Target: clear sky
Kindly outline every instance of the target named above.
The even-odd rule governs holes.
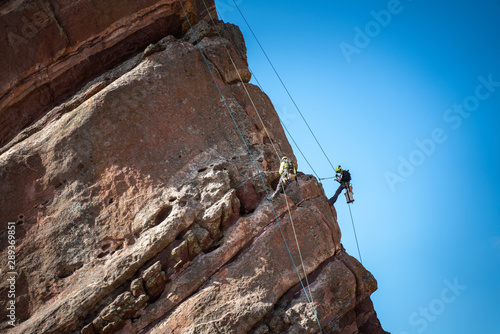
[[[340,164],[352,172],[356,200],[352,207],[363,263],[378,280],[379,290],[371,296],[384,329],[394,334],[500,334],[500,204],[500,14],[500,0],[434,1],[427,0],[375,1],[343,0],[331,1],[235,0],[309,123],[333,164]],[[246,39],[250,66],[296,141],[321,177],[333,176],[333,171],[288,97],[231,0],[215,0],[223,20],[239,25]],[[347,205],[343,196],[337,202],[339,223],[343,232],[343,244],[351,255],[358,257]],[[332,195],[338,184],[331,180],[324,180],[323,184],[328,196]],[[295,146],[300,171],[312,173]]]

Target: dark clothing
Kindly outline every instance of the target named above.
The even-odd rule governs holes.
[[[351,176],[348,170],[343,170],[342,172],[340,180],[336,180],[341,183],[340,184],[338,188],[333,197],[328,200],[328,204],[333,205],[336,201],[343,189],[348,188],[351,180]]]
[[[333,205],[336,201],[338,197],[342,191],[344,189],[348,187],[349,185],[348,181],[347,183],[341,183],[338,188],[333,197],[330,199],[328,201],[330,205]]]
[[[342,177],[340,181],[341,185],[343,183],[349,183],[351,180],[351,176],[349,171],[348,170],[344,170],[342,174]]]

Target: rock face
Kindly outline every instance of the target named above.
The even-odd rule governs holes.
[[[190,28],[178,0],[155,0],[127,1],[105,0],[97,1],[75,0],[71,1],[59,0],[11,0],[0,6],[0,19],[3,35],[0,41],[0,115],[2,122],[0,129],[0,146],[4,145],[21,131],[44,115],[47,111],[72,95],[91,78],[101,74],[112,66],[116,65],[167,35],[182,36]],[[191,20],[195,20],[214,8],[213,0],[185,1],[185,8]]]
[[[60,77],[54,74],[43,79],[39,86],[48,85],[58,93],[50,95],[54,104],[71,91],[71,98],[50,110],[34,105],[23,117],[38,121],[19,135],[20,128],[11,128],[16,139],[3,147],[0,156],[0,243],[2,268],[7,268],[9,226],[15,226],[16,277],[15,294],[15,328],[3,321],[0,328],[8,333],[317,333],[319,320],[324,333],[349,334],[384,334],[369,297],[378,288],[372,275],[343,250],[335,210],[328,205],[321,184],[312,176],[302,174],[271,204],[266,194],[277,185],[280,155],[295,158],[269,98],[249,81],[244,40],[237,27],[208,19],[203,2],[186,1],[195,32],[188,31],[174,1],[133,1],[115,14],[95,18],[97,31],[82,30],[82,17],[94,2],[64,2],[56,16],[67,40],[53,39],[30,64],[8,62],[25,70],[11,71],[1,86],[10,96],[2,101],[2,125],[10,122],[16,105],[30,106],[31,95],[21,85],[36,78],[35,69],[47,72],[54,65],[64,73],[78,73],[79,80],[58,89]],[[141,52],[123,62],[128,51],[100,63],[95,73],[82,72],[79,63],[64,60],[89,55],[81,41],[97,45],[95,35],[126,41],[133,31],[107,30],[113,23],[126,25],[143,18],[142,36],[157,43],[142,46]],[[29,1],[11,1],[1,9],[4,15],[25,15]],[[0,319],[7,319],[9,282],[2,280]],[[99,55],[107,58],[116,43],[101,43]],[[53,28],[47,24],[30,44],[48,43],[41,35]],[[162,40],[152,17],[171,30],[162,29]],[[54,57],[65,42],[66,57]]]

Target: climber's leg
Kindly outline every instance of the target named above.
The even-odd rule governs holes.
[[[328,203],[331,205],[333,205],[336,201],[338,197],[344,188],[344,185],[342,184],[340,184],[338,188],[333,197],[328,200]]]
[[[285,186],[284,179],[283,177],[280,177],[280,179],[275,191],[274,192],[271,197],[273,199],[277,197],[279,193],[283,191],[283,187]]]

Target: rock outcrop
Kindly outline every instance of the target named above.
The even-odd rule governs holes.
[[[335,209],[328,205],[322,186],[313,176],[301,174],[271,205],[266,193],[277,185],[280,154],[295,158],[270,100],[261,90],[251,84],[243,38],[237,27],[208,19],[203,1],[184,1],[196,32],[188,31],[175,1],[144,1],[126,5],[116,15],[96,14],[96,31],[83,29],[81,19],[88,14],[90,2],[76,1],[62,6],[53,18],[60,27],[45,26],[27,45],[20,44],[18,48],[48,43],[44,34],[55,28],[67,39],[54,39],[27,63],[16,63],[10,54],[10,75],[1,82],[1,90],[10,92],[0,100],[2,124],[10,124],[18,107],[25,108],[24,123],[8,129],[0,157],[0,243],[2,268],[7,268],[9,226],[15,225],[15,300],[15,328],[3,321],[0,329],[13,333],[318,333],[318,319],[325,333],[384,334],[369,297],[378,288],[375,279],[362,265],[343,250]],[[40,1],[12,1],[1,7],[3,15],[23,20],[31,3],[41,5]],[[40,79],[39,87],[51,86],[50,103],[39,106],[31,100],[45,88],[28,92],[27,87],[38,81],[36,71],[55,73]],[[0,281],[1,319],[7,319],[9,281]],[[80,68],[79,56],[100,64],[89,72]],[[100,13],[108,13],[94,6],[113,6],[110,0],[90,7]],[[141,22],[127,33],[118,27],[131,26],[132,22]],[[124,49],[110,59],[118,43]],[[141,39],[155,42],[142,45]]]
[[[166,0],[116,1],[112,0],[94,1],[75,0],[71,1],[55,0],[11,0],[0,6],[0,19],[2,27],[2,37],[0,41],[0,115],[2,122],[0,128],[0,146],[4,145],[21,131],[39,119],[49,110],[71,96],[88,81],[122,62],[167,35],[182,36],[188,30],[189,26],[178,0]],[[213,0],[186,1],[184,7],[190,19],[195,21],[214,8]]]

